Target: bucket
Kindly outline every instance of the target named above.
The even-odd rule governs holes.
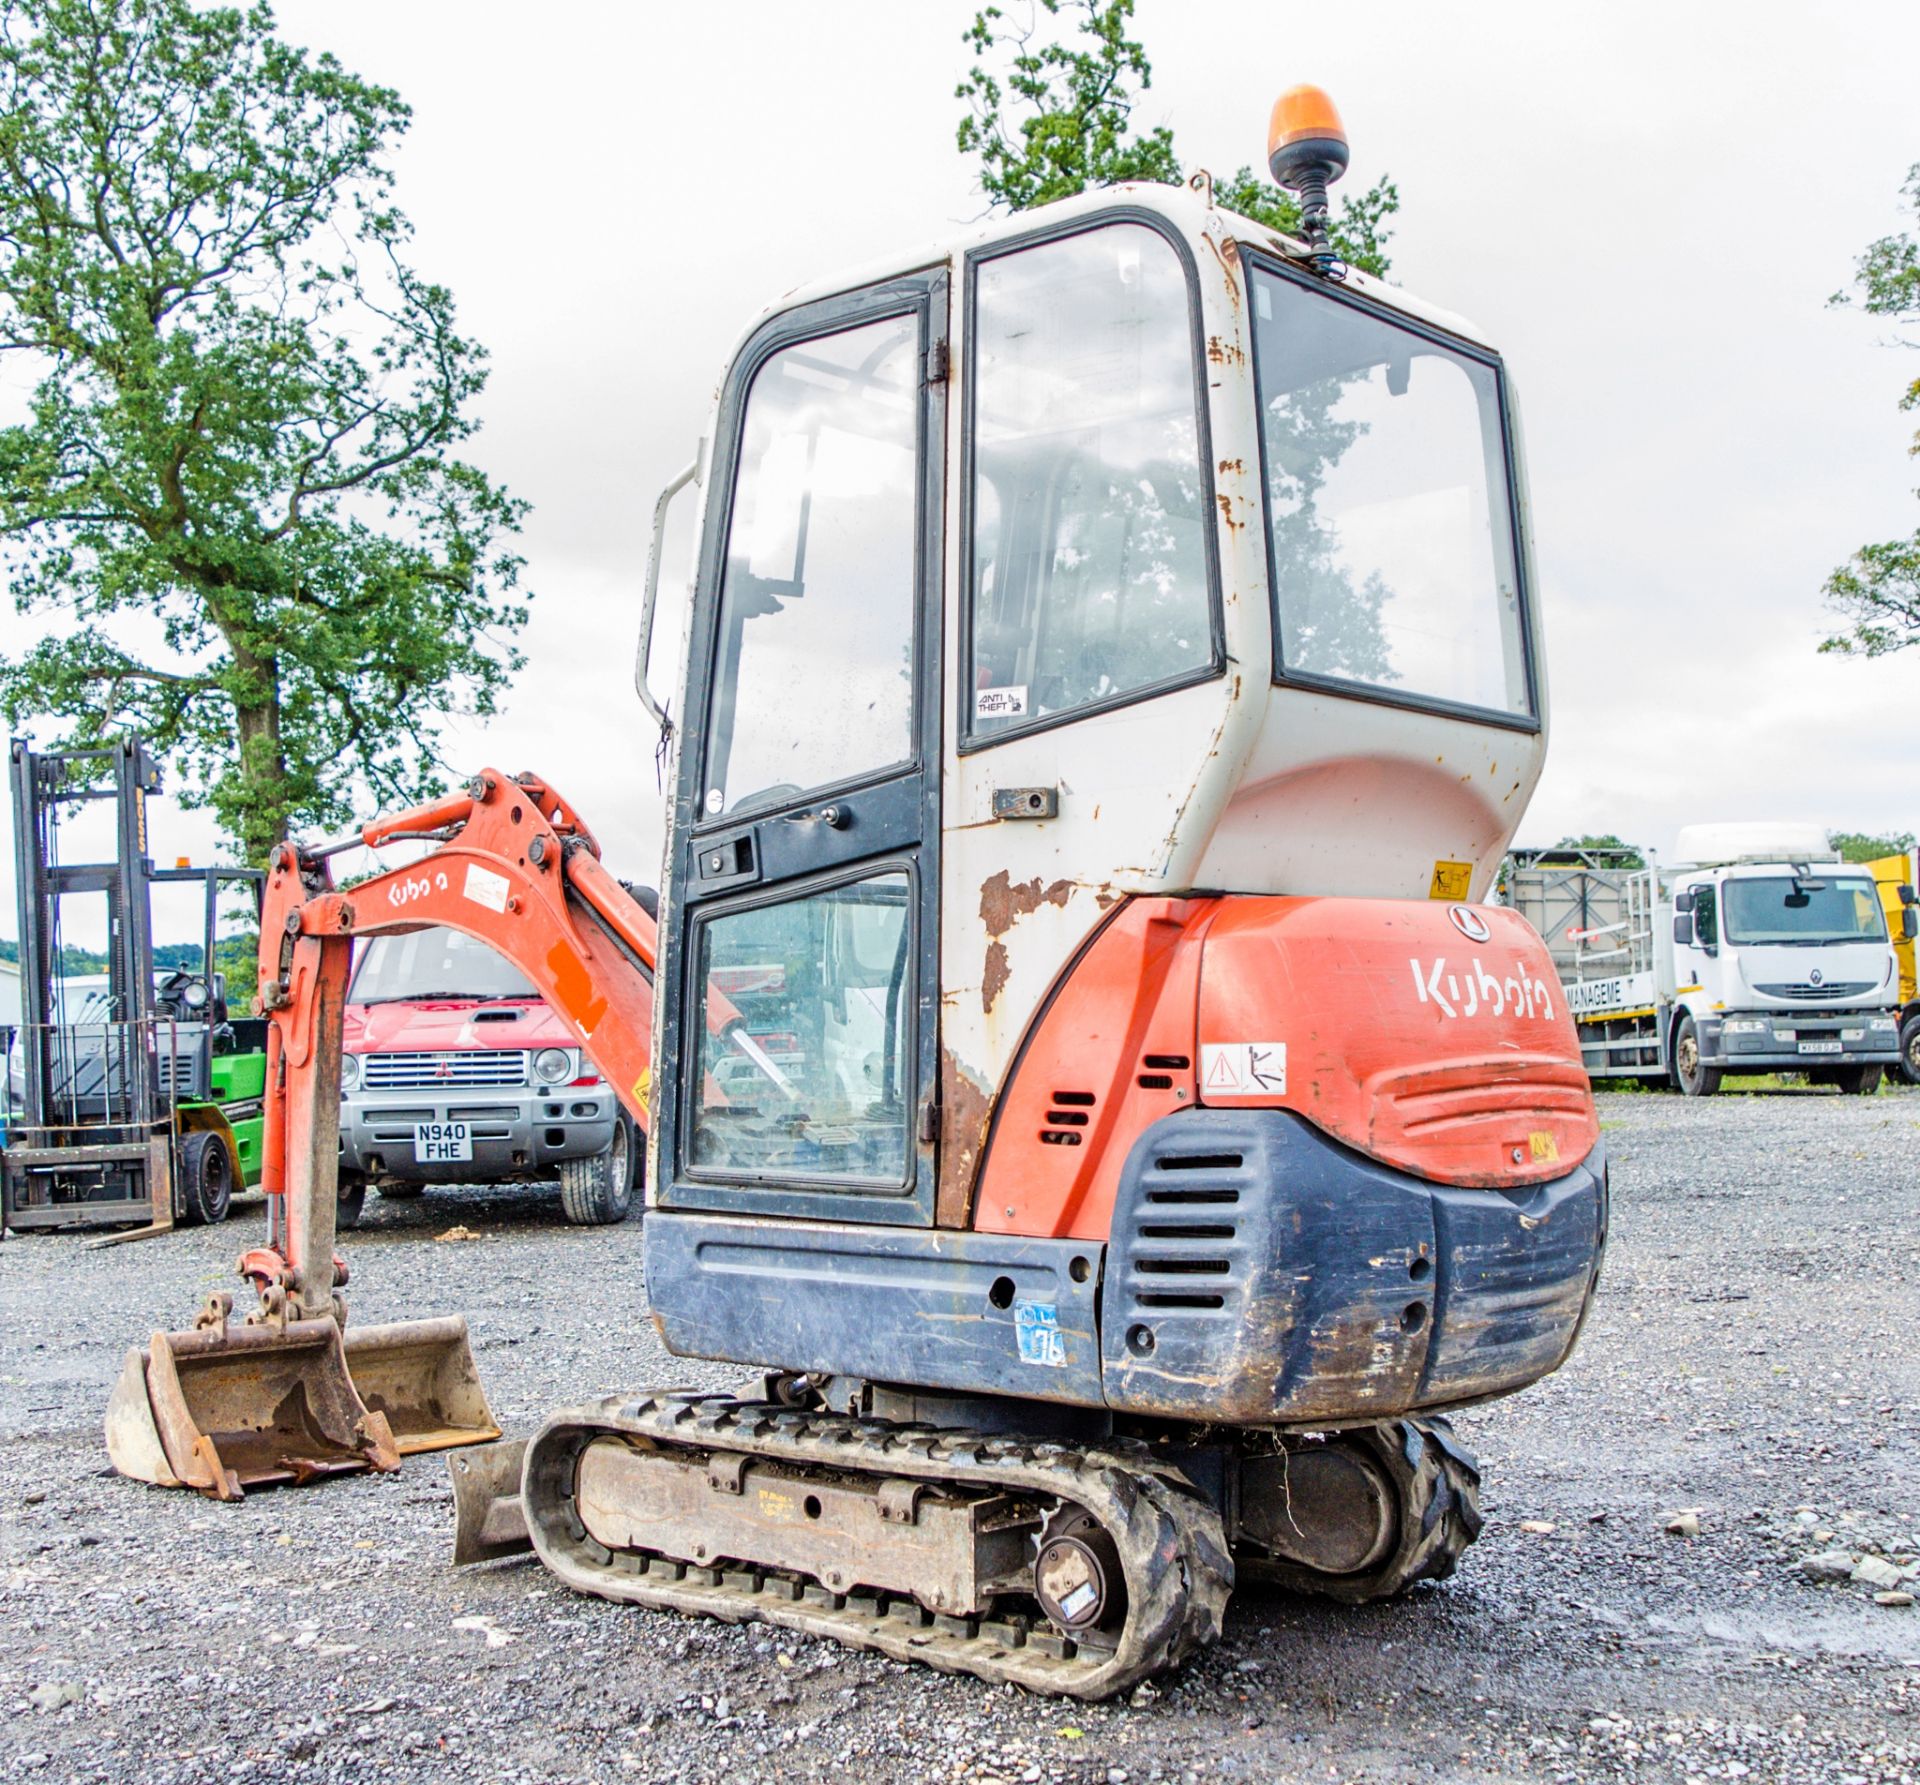
[[[248,1487],[299,1484],[343,1472],[397,1470],[403,1454],[489,1441],[500,1436],[481,1391],[462,1320],[451,1318],[369,1328],[346,1337],[331,1316],[249,1326],[207,1325],[188,1332],[155,1333],[146,1351],[129,1351],[108,1408],[105,1431],[110,1458],[120,1474],[163,1486],[187,1486],[221,1500],[240,1499]]]

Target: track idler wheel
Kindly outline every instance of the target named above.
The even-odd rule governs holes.
[[[1272,1453],[1242,1458],[1241,1509],[1233,1559],[1238,1577],[1358,1604],[1392,1598],[1420,1581],[1446,1579],[1481,1529],[1478,1463],[1442,1419],[1405,1420],[1316,1440],[1287,1440]]]
[[[1111,1646],[1111,1636],[1124,1624],[1127,1601],[1123,1567],[1114,1538],[1087,1513],[1075,1507],[1062,1507],[1049,1521],[1040,1538],[1033,1570],[1034,1595],[1047,1617],[1065,1636]]]

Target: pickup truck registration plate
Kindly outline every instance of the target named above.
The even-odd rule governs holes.
[[[430,1121],[416,1124],[414,1132],[414,1158],[417,1163],[469,1162],[473,1156],[469,1125],[463,1121]]]
[[[1843,1044],[1839,1039],[1831,1040],[1809,1041],[1802,1040],[1797,1043],[1797,1052],[1802,1055],[1838,1054],[1843,1051]]]

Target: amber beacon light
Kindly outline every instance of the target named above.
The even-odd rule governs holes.
[[[1331,98],[1319,87],[1299,84],[1283,93],[1274,104],[1269,129],[1269,169],[1277,184],[1300,197],[1302,234],[1312,251],[1312,264],[1323,273],[1332,273],[1340,264],[1328,246],[1328,187],[1346,170],[1349,160],[1348,138]]]

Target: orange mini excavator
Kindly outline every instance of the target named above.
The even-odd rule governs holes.
[[[262,976],[277,1035],[271,1156],[285,1159],[289,1249],[261,1275],[306,1324],[329,1318],[332,1055],[347,937],[370,924],[445,923],[485,938],[534,979],[650,1132],[646,1298],[667,1350],[760,1370],[741,1395],[646,1390],[554,1414],[530,1441],[455,1454],[463,1559],[531,1545],[574,1588],[643,1605],[766,1622],[1045,1691],[1100,1698],[1170,1666],[1216,1635],[1235,1579],[1275,1580],[1358,1602],[1448,1574],[1478,1528],[1477,1471],[1443,1414],[1532,1384],[1569,1356],[1592,1296],[1607,1233],[1608,1179],[1572,1024],[1541,941],[1514,913],[1480,904],[1541,770],[1547,705],[1513,397],[1503,360],[1468,323],[1340,264],[1326,233],[1326,185],[1347,159],[1330,103],[1306,88],[1277,107],[1270,165],[1303,203],[1303,240],[1217,208],[1207,188],[1118,187],[983,225],[945,248],[790,296],[749,331],[725,375],[707,449],[655,509],[655,559],[672,490],[697,481],[704,497],[658,928],[601,870],[579,821],[540,781],[483,775],[461,799],[373,829],[439,837],[424,862],[340,894],[315,853],[282,849],[269,884]]]

